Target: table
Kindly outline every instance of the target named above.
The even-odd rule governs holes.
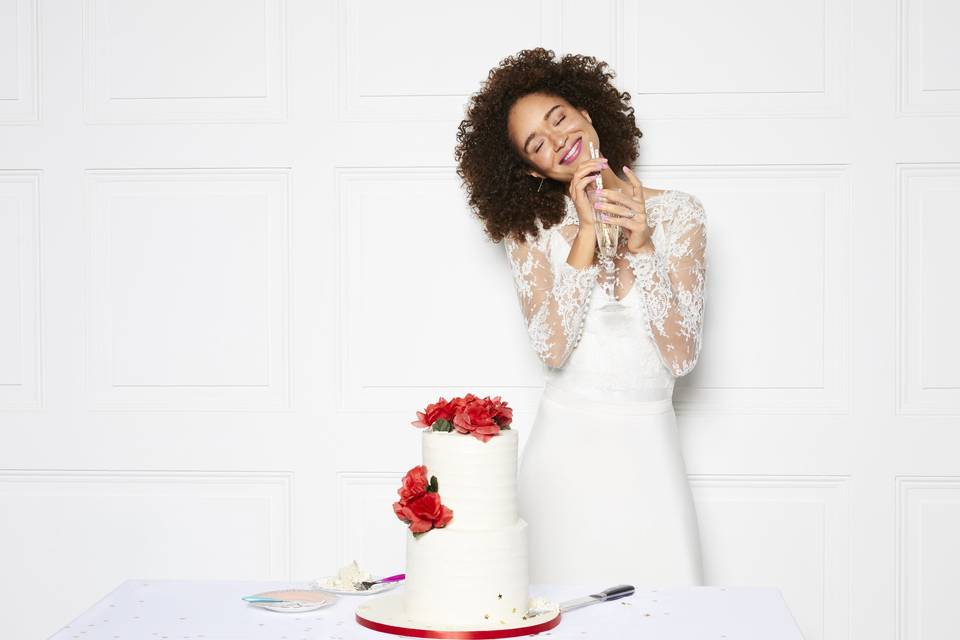
[[[355,623],[355,610],[365,599],[379,596],[342,596],[334,605],[307,613],[275,613],[245,604],[241,596],[283,588],[305,588],[307,583],[248,581],[176,581],[128,580],[52,636],[51,640],[372,640],[401,637],[369,630]],[[637,590],[633,596],[568,612],[556,628],[538,635],[544,640],[611,640],[619,638],[670,640],[804,640],[778,588],[702,586]],[[611,585],[564,586],[531,584],[529,594],[559,602],[598,591]]]

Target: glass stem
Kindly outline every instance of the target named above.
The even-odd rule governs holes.
[[[615,264],[612,258],[608,257],[604,259],[604,264],[606,279],[606,287],[608,298],[611,302],[616,302],[615,289]]]

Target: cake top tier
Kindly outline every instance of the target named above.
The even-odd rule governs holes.
[[[422,458],[428,477],[437,477],[439,493],[444,504],[453,510],[453,518],[448,527],[454,529],[486,530],[514,524],[518,520],[517,489],[518,437],[516,432],[508,429],[485,442],[471,436],[454,432],[424,431],[422,442]]]
[[[423,463],[408,471],[398,492],[399,499],[392,506],[397,517],[408,525],[413,536],[422,535],[435,528],[446,528],[482,531],[515,524],[518,519],[517,496],[517,434],[511,429],[512,409],[498,396],[481,398],[472,394],[446,401],[443,397],[419,412],[413,426],[423,429]],[[456,513],[451,509],[456,504]]]

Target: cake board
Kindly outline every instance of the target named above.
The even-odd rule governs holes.
[[[514,623],[495,625],[489,623],[471,627],[467,625],[425,625],[421,623],[411,623],[403,609],[402,593],[395,593],[382,596],[359,606],[356,611],[356,621],[362,626],[381,632],[411,637],[447,639],[487,639],[517,637],[539,633],[555,628],[560,622],[561,615],[559,611],[534,616],[518,625]]]

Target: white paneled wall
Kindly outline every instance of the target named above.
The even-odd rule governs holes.
[[[384,575],[403,570],[402,528],[390,509],[401,473],[420,461],[413,412],[442,395],[501,393],[514,407],[523,446],[543,378],[525,334],[501,246],[490,244],[467,209],[452,159],[455,134],[467,98],[502,57],[533,45],[597,56],[612,63],[619,87],[631,93],[643,136],[637,170],[648,186],[693,192],[706,204],[712,256],[704,347],[698,368],[678,384],[676,402],[710,583],[780,587],[807,640],[947,640],[960,634],[955,596],[960,528],[960,307],[954,245],[960,232],[960,68],[954,36],[960,8],[944,0],[709,1],[495,1],[487,3],[271,0],[0,0],[0,593],[2,638],[45,638],[125,578],[306,579],[329,573],[352,560]]]

